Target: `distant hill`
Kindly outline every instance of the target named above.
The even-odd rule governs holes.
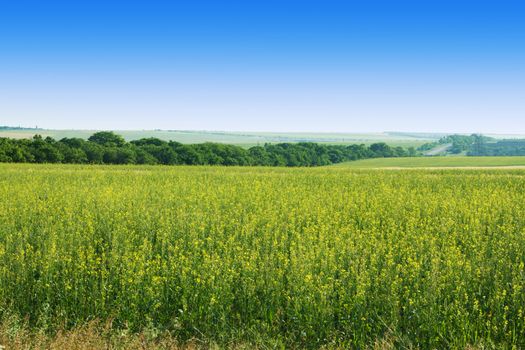
[[[39,128],[31,128],[16,126],[18,127],[8,126],[0,126],[0,131],[5,130],[23,130],[34,131],[43,130]]]
[[[421,139],[436,139],[436,140],[449,135],[450,134],[444,133],[424,133],[404,132],[393,132],[389,131],[384,133],[391,136],[406,137]]]
[[[303,132],[246,132],[179,130],[156,130],[112,130],[124,137],[128,141],[151,137],[167,141],[175,141],[185,144],[191,144],[209,142],[232,144],[247,147],[269,143],[280,143],[313,142],[323,144],[363,144],[368,145],[379,142],[384,142],[392,146],[411,147],[418,147],[424,144],[436,142],[448,134],[440,133],[394,132],[395,131],[372,133],[325,133]],[[38,133],[44,137],[49,136],[57,140],[75,137],[86,139],[98,130],[61,130],[5,126],[0,126],[0,137],[19,138],[31,138]],[[496,139],[510,138],[509,135],[490,135]],[[516,138],[520,138],[520,135],[512,135]]]
[[[439,137],[430,138],[428,134],[406,133],[323,133],[301,132],[237,132],[215,131],[169,130],[160,130],[112,130],[124,137],[128,141],[144,138],[153,137],[168,141],[176,141],[186,144],[191,144],[207,142],[212,142],[232,144],[248,147],[268,143],[279,143],[314,142],[324,144],[363,144],[367,145],[379,142],[385,142],[392,146],[417,147],[425,143],[436,141]],[[64,130],[17,128],[6,127],[0,130],[0,137],[21,138],[30,138],[37,134],[48,136],[58,139],[76,137],[86,139],[98,130]]]

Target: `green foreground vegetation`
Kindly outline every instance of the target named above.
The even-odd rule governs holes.
[[[397,348],[525,347],[525,197],[525,170],[354,170],[346,168],[190,167],[0,164],[0,319],[3,323],[20,324],[40,334],[81,327],[97,318],[116,332],[166,334],[182,342],[195,338],[202,344],[246,344],[263,347],[327,347],[366,348],[383,341]]]
[[[449,156],[445,157],[420,157],[398,158],[383,158],[367,159],[343,163],[335,165],[336,167],[355,168],[429,168],[452,167],[525,167],[525,156],[505,157],[484,157],[462,156]]]

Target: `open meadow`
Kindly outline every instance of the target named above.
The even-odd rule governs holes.
[[[417,157],[395,158],[375,158],[341,163],[333,166],[339,167],[359,169],[388,168],[490,168],[521,167],[525,168],[525,156],[484,157],[462,156],[438,156],[436,157]]]
[[[310,168],[110,166],[0,164],[0,318],[11,330],[0,334],[2,343],[15,342],[20,329],[52,336],[56,331],[74,329],[98,320],[116,332],[145,332],[154,338],[166,335],[180,343],[196,339],[205,346],[216,344],[227,347],[241,344],[257,347],[373,347],[382,344],[408,348],[525,347],[525,170],[355,170],[342,167]]]

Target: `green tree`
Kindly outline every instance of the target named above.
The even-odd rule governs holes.
[[[104,146],[109,147],[120,147],[125,146],[126,142],[123,137],[114,133],[110,131],[100,131],[102,132],[97,132],[88,138],[88,141]]]

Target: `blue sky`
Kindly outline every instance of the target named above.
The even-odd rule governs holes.
[[[372,132],[391,130],[405,131],[525,133],[525,3],[518,1],[422,1],[338,1],[332,0],[198,1],[48,1],[0,0],[0,124],[69,129],[189,129],[198,130]]]

